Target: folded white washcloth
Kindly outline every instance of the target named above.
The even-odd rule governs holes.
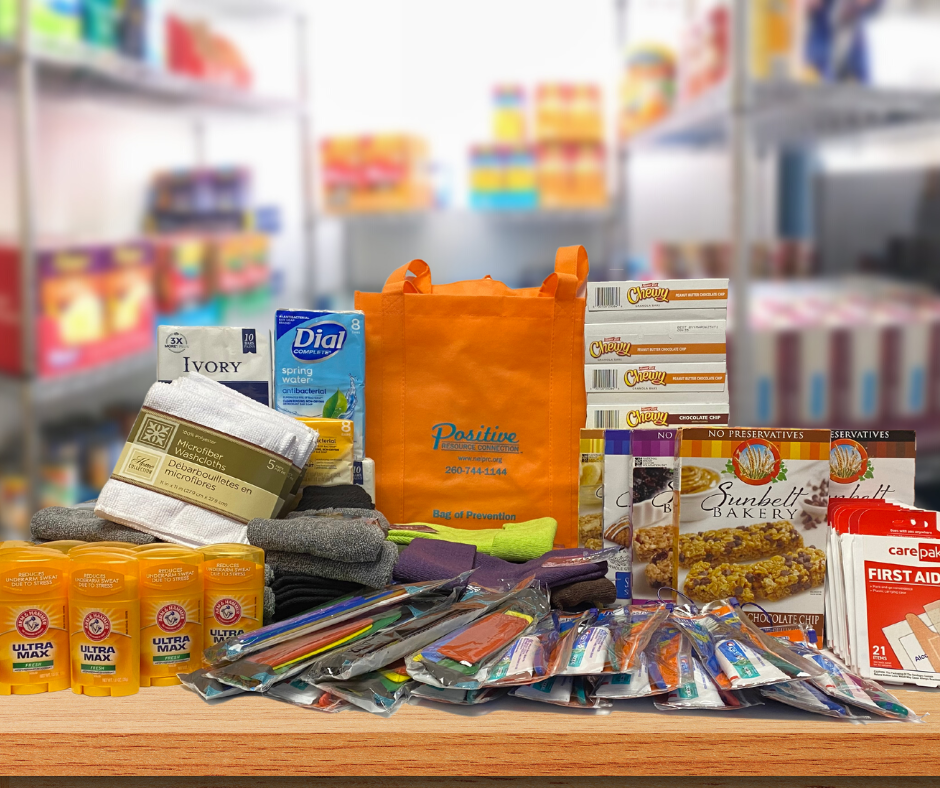
[[[220,543],[235,543],[248,544],[246,525],[219,514],[165,495],[110,478],[103,488],[95,506],[95,514],[104,519],[117,522],[153,536],[158,539],[191,547],[197,547]]]
[[[284,433],[284,452],[273,449],[289,459],[298,467],[304,468],[317,444],[318,432],[308,427],[294,418],[276,411],[240,394],[218,382],[197,373],[186,373],[175,380],[172,385],[178,386],[182,390],[197,396],[200,390],[217,401],[224,400],[228,405],[229,412],[233,408],[250,418],[262,420]]]
[[[145,397],[144,406],[212,429],[274,452],[301,468],[305,466],[318,438],[317,433],[294,419],[269,409],[218,383],[195,373],[189,373],[170,384],[155,383]],[[246,526],[235,520],[163,494],[110,478],[99,497],[94,510],[100,517],[129,526],[163,540],[193,547],[222,542],[248,543]]]

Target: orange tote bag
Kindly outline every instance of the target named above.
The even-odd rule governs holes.
[[[554,271],[539,288],[513,290],[488,276],[480,280],[433,286],[429,265],[417,259],[391,273],[381,293],[356,293],[356,307],[365,313],[366,351],[366,453],[376,465],[376,505],[393,523],[428,522],[477,529],[549,516],[558,520],[558,545],[577,547],[578,466],[579,432],[587,418],[583,358],[585,300],[583,294],[590,266],[582,245],[558,249]]]

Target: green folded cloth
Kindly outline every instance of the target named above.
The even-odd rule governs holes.
[[[420,523],[393,526],[389,531],[387,540],[402,545],[408,544],[415,538],[433,539],[471,545],[483,553],[509,561],[523,562],[540,557],[553,549],[557,526],[556,520],[547,517],[519,523],[506,523],[499,529],[470,530],[434,524]]]

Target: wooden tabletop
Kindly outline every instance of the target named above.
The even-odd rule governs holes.
[[[357,711],[328,715],[256,696],[242,696],[210,705],[180,687],[146,689],[127,698],[93,698],[66,693],[0,697],[0,776],[195,775],[359,776],[448,775],[458,776],[597,775],[617,776],[640,775],[761,776],[788,775],[866,776],[933,776],[940,770],[940,693],[899,691],[898,696],[918,713],[931,712],[925,724],[879,723],[863,725],[831,721],[774,704],[735,712],[659,712],[644,700],[619,705],[611,714],[576,712],[514,699],[499,700],[490,713],[456,707],[407,706],[389,720]]]

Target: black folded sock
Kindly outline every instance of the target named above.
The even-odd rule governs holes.
[[[301,499],[297,506],[295,511],[307,511],[332,508],[354,508],[374,510],[375,506],[369,494],[361,487],[357,485],[338,485],[334,486],[309,486],[304,488]]]
[[[275,578],[270,586],[274,594],[274,612],[273,621],[278,622],[346,596],[367,590],[365,586],[356,583],[330,580],[326,578],[292,575],[284,575]]]

